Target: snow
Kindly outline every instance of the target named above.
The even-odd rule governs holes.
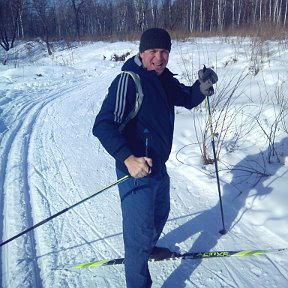
[[[255,39],[233,37],[227,38],[213,37],[173,43],[168,67],[178,75],[179,80],[187,84],[194,81],[202,64],[215,68],[219,77],[215,95],[211,98],[211,105],[219,104],[213,113],[212,123],[223,137],[215,139],[217,145],[222,145],[218,163],[225,227],[229,230],[227,234],[221,236],[222,223],[214,165],[203,165],[200,151],[203,129],[208,118],[204,103],[193,111],[177,108],[174,140],[171,156],[167,164],[171,180],[171,212],[159,244],[180,252],[287,248],[288,198],[285,194],[288,181],[287,92],[288,73],[285,65],[288,59],[288,46],[283,42],[269,41],[256,51]],[[0,211],[2,216],[0,224],[2,242],[67,208],[116,180],[114,162],[91,132],[94,120],[111,82],[119,72],[123,63],[111,61],[113,54],[137,53],[139,42],[54,43],[54,54],[48,57],[43,42],[20,43],[9,53],[0,52],[0,60],[7,59],[7,65],[0,65]],[[123,256],[121,213],[117,188],[113,187],[1,247],[1,287],[125,287],[124,265],[76,270],[70,266],[95,259],[117,258]],[[161,262],[149,264],[154,287],[286,287],[288,283],[288,263],[287,252],[256,256]],[[220,113],[228,94],[233,92],[227,113]],[[277,154],[269,156],[269,145],[268,134]],[[209,143],[209,156],[213,158],[212,149]]]

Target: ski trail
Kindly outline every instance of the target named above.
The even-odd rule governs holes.
[[[3,91],[4,97],[1,103],[7,105],[1,112],[4,119],[9,120],[6,128],[1,136],[1,145],[3,148],[1,155],[1,178],[0,182],[1,196],[1,213],[5,216],[0,228],[1,232],[1,239],[4,241],[14,234],[19,232],[17,228],[30,226],[32,222],[29,190],[28,171],[28,155],[30,134],[39,112],[44,104],[35,99],[28,101],[16,90],[15,94]],[[28,276],[26,278],[28,283],[41,287],[39,280],[39,269],[36,262],[35,240],[32,232],[29,236],[23,241],[28,244],[27,248],[22,251],[20,246],[15,243],[9,243],[1,249],[1,272],[2,276],[1,279],[4,286],[9,282],[9,277],[14,277],[9,272],[11,267],[17,266],[17,263],[8,257],[8,244],[10,250],[14,251],[15,255],[19,255],[20,259],[25,253],[23,251],[27,250],[28,246],[32,249],[27,254],[26,260],[21,260],[21,267],[24,262],[28,262],[26,271]],[[17,209],[11,209],[8,207],[17,207]],[[15,215],[15,221],[11,220]]]
[[[14,139],[21,126],[22,122],[19,122],[17,126],[11,131],[11,128],[10,131],[10,135],[7,136],[7,134],[3,136],[4,141],[5,139],[5,145],[2,150],[3,152],[1,156],[1,163],[0,192],[1,202],[0,200],[1,208],[0,206],[1,215],[5,215],[6,205],[5,182],[5,177],[7,169],[9,152],[13,143],[13,139]],[[5,279],[5,274],[9,271],[9,267],[8,262],[4,260],[5,261],[2,260],[0,265],[1,271],[1,276],[2,284],[4,287]],[[4,220],[0,222],[0,226],[1,238],[2,241],[6,240],[7,236],[4,232],[4,226],[6,230],[6,228],[4,223],[5,217]],[[5,255],[7,254],[8,250],[7,246],[3,246],[5,247],[1,247],[0,252],[1,259],[5,259]]]
[[[78,176],[85,173],[86,167],[75,157],[74,153],[81,155],[82,148],[84,139],[90,134],[96,112],[91,100],[94,82],[90,84],[86,82],[70,89],[61,91],[61,98],[59,95],[43,109],[34,126],[32,137],[30,167],[30,178],[33,183],[31,190],[34,206],[38,206],[34,213],[34,217],[38,222],[66,208],[90,194],[91,190],[78,184],[86,182],[77,180]],[[110,236],[102,232],[107,230],[103,224],[99,230],[95,221],[95,213],[91,213],[88,207],[92,201],[87,204],[82,204],[80,208],[62,215],[58,219],[54,219],[41,227],[37,228],[38,246],[37,252],[39,265],[47,271],[48,267],[56,267],[60,264],[78,261],[74,259],[85,259],[93,257],[107,257],[107,251],[115,255],[123,254],[110,243],[109,238],[113,240],[113,234]],[[52,271],[41,276],[46,288],[53,285],[53,281],[60,283],[64,282],[65,276],[58,272]],[[81,137],[74,133],[67,133],[68,129],[74,128],[81,119],[87,122],[87,129]],[[65,143],[72,141],[65,137],[74,137],[78,145],[67,147]],[[60,107],[71,106],[71,114],[64,115]],[[81,280],[72,280],[67,285],[81,286]],[[77,166],[82,169],[76,176]],[[105,213],[95,210],[98,216]],[[116,237],[121,236],[117,227]],[[107,185],[103,177],[103,187]],[[97,148],[96,155],[102,151]],[[100,250],[97,242],[101,242]],[[76,113],[81,109],[81,114]],[[104,209],[99,204],[100,210]],[[40,134],[42,138],[36,137]],[[86,229],[81,229],[82,225]],[[85,250],[80,248],[85,246]],[[77,107],[72,106],[76,103]]]
[[[19,91],[13,95],[9,95],[12,105],[1,111],[11,123],[9,129],[5,130],[1,138],[1,145],[3,148],[3,153],[1,153],[1,171],[0,188],[2,192],[0,202],[1,213],[5,216],[0,225],[1,237],[3,241],[8,239],[29,227],[33,226],[34,222],[34,208],[37,207],[37,203],[33,202],[33,193],[30,192],[32,186],[30,174],[30,158],[33,153],[33,136],[35,125],[42,111],[55,99],[59,98],[60,93],[52,93],[43,99],[39,90],[39,96],[29,101]],[[37,260],[42,245],[39,245],[37,230],[33,230],[13,241],[8,243],[0,251],[1,255],[1,276],[2,284],[5,288],[11,280],[20,271],[26,271],[25,281],[20,283],[27,287],[43,287],[41,276],[41,268]],[[16,257],[8,257],[8,249],[14,251]],[[69,89],[75,90],[76,84]],[[15,207],[15,209],[9,209],[9,207]],[[14,282],[16,286],[21,284]],[[5,104],[9,104],[8,99]],[[36,138],[38,136],[36,131]]]
[[[7,229],[16,224],[16,227],[29,227],[33,225],[33,221],[31,201],[29,192],[30,188],[28,172],[28,161],[30,136],[36,119],[44,104],[36,103],[32,105],[29,105],[21,110],[21,118],[25,120],[15,127],[15,129],[9,138],[6,147],[6,153],[3,155],[7,155],[2,165],[4,176],[3,185],[5,191],[9,191],[3,200],[3,210],[5,211],[4,215],[8,215],[4,219],[2,239],[11,236],[11,232]],[[25,246],[30,247],[24,262],[29,268],[27,274],[27,282],[31,285],[39,287],[42,287],[40,277],[40,270],[37,264],[36,248],[36,240],[33,232],[31,232],[21,241]],[[6,256],[8,245],[2,254],[3,259],[6,259],[6,268],[12,267],[17,265],[13,260]],[[16,243],[6,244],[11,246],[9,249],[15,249],[16,254],[24,256],[19,250],[20,247]],[[5,277],[8,270],[4,269],[4,276],[1,281],[5,284],[9,283],[9,278]],[[14,207],[18,207],[17,211],[9,211],[9,206]],[[13,218],[18,222],[10,223]],[[13,231],[17,230],[11,229]]]
[[[287,271],[285,271],[281,265],[277,265],[275,261],[270,258],[272,257],[267,256],[267,258],[271,264],[271,265],[275,267],[275,268],[284,279],[286,279],[286,280],[288,284],[288,275]]]
[[[223,271],[225,269],[221,268],[221,270],[219,270],[215,271],[208,267],[204,265],[205,268],[212,273],[217,280],[218,282],[219,280],[223,283],[221,283],[221,287],[229,287],[234,288],[241,287],[242,280],[241,282],[241,280],[236,273],[233,273],[232,269],[230,269],[229,265],[226,264],[225,261],[222,260],[220,265],[226,268],[224,274]],[[227,273],[229,275],[224,275]]]
[[[67,189],[67,179],[62,179],[62,174],[65,174],[66,171],[59,165],[63,159],[60,159],[54,155],[53,145],[49,144],[54,139],[48,139],[45,134],[45,127],[52,124],[47,117],[47,112],[54,109],[55,104],[69,99],[71,91],[83,88],[87,85],[87,83],[75,84],[68,88],[53,95],[54,100],[43,110],[42,117],[39,117],[33,136],[34,140],[32,152],[34,152],[29,162],[34,164],[31,170],[31,179],[33,179],[34,187],[31,192],[33,196],[33,202],[35,207],[39,206],[39,203],[44,203],[43,209],[39,209],[42,205],[35,210],[35,217],[40,220],[48,217],[63,209],[58,209],[59,205],[53,200],[48,197],[49,193],[49,184],[58,194],[58,187],[53,185],[49,176],[52,173],[59,176],[57,182],[62,187],[59,189],[60,200],[64,199],[60,194],[61,191]],[[58,233],[60,236],[58,223],[62,224],[64,222],[52,219],[51,223],[45,224],[45,227],[39,228],[38,235],[38,248],[39,261],[44,270],[58,262],[59,256],[54,253],[47,252],[54,246],[59,246],[59,242]],[[46,287],[53,285],[52,282],[56,280],[55,275],[47,274],[42,276]],[[50,149],[47,151],[42,149],[47,146]],[[49,162],[44,161],[47,154]],[[40,153],[37,153],[37,147],[40,147]],[[41,256],[46,254],[50,257],[43,257]],[[44,136],[44,138],[40,137],[40,142],[38,135]],[[39,183],[39,175],[41,180],[42,184]],[[37,173],[38,177],[35,177],[35,170]],[[40,162],[39,170],[36,169]],[[60,203],[64,201],[56,201]],[[76,229],[73,228],[72,231]],[[73,237],[72,232],[71,235]]]

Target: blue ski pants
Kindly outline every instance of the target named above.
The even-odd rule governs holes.
[[[121,200],[121,204],[123,223],[123,235],[125,250],[125,272],[127,288],[146,288],[151,287],[152,282],[148,267],[148,259],[160,236],[168,217],[170,209],[170,180],[165,167],[165,169],[155,175],[150,175],[146,177],[137,179],[131,177],[127,180],[119,184],[119,192]],[[117,169],[117,174],[118,180],[126,175],[121,170]]]

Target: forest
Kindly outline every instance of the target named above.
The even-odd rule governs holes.
[[[285,31],[287,27],[288,1],[284,0],[104,0],[23,0],[0,0],[0,45],[7,51],[13,47],[15,40],[25,40],[39,38],[46,42],[49,50],[49,42],[61,39],[70,40],[124,40],[136,38],[144,30],[151,27],[161,27],[170,31],[174,37],[179,39],[193,35],[208,33],[212,34],[235,33],[251,31],[258,33],[262,31],[270,32],[270,36],[275,36],[275,31]]]

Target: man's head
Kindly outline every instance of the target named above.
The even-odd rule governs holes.
[[[142,37],[141,35],[139,50],[143,65],[147,70],[154,70],[159,76],[163,72],[168,62],[169,58],[169,53],[171,49],[171,39],[169,34],[166,30],[159,28],[152,28],[143,32]]]
[[[139,49],[140,53],[144,52],[146,50],[158,48],[159,49],[164,49],[170,52],[171,48],[171,39],[169,34],[166,30],[159,28],[152,28],[143,32],[142,36],[141,36]]]

